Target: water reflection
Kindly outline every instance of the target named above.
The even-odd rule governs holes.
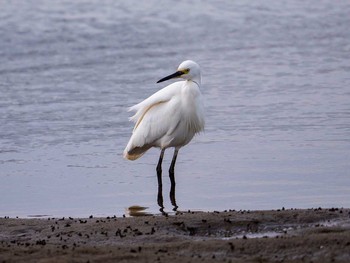
[[[164,206],[163,192],[162,177],[162,171],[161,166],[158,165],[156,170],[157,172],[158,186],[157,201],[161,214],[167,217],[169,213],[168,213],[164,211],[165,207]],[[171,184],[170,189],[169,196],[171,203],[173,207],[172,211],[177,212],[178,206],[176,202],[176,184],[175,179],[174,166],[171,166],[169,170],[169,176]],[[150,208],[148,207],[136,205],[134,205],[127,208],[127,215],[134,217],[141,216],[147,216],[154,215],[146,210]]]
[[[133,206],[128,207],[127,212],[128,215],[133,217],[144,216],[149,216],[153,214],[149,213],[145,211],[150,207],[146,207],[135,205]]]
[[[2,1],[0,19],[0,94],[0,216],[17,216],[40,215],[86,217],[90,215],[105,216],[115,213],[121,215],[130,204],[141,202],[151,214],[159,213],[159,207],[163,207],[162,186],[158,187],[158,205],[155,199],[157,188],[154,177],[154,160],[160,155],[152,150],[135,165],[122,159],[121,153],[129,137],[131,126],[126,108],[161,88],[153,83],[172,66],[188,58],[198,61],[203,67],[203,95],[205,99],[207,123],[205,134],[196,137],[181,155],[180,164],[176,172],[177,198],[182,210],[268,209],[286,207],[317,207],[350,206],[350,139],[349,47],[350,31],[349,1],[339,1],[332,5],[327,1],[320,1],[316,7],[303,1],[201,1],[193,9],[193,1],[182,1],[167,9],[171,1],[127,1],[86,1],[41,1],[40,9],[34,0],[26,0],[17,5],[15,1]],[[166,194],[164,205],[176,208],[174,182],[170,190],[171,205]],[[184,17],[182,10],[192,10]]]

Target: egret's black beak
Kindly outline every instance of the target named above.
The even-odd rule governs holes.
[[[179,77],[185,73],[181,71],[178,71],[174,73],[161,79],[158,81],[156,82],[158,83],[174,78]]]

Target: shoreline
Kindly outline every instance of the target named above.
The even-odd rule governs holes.
[[[177,262],[185,260],[187,262],[255,262],[270,261],[279,262],[283,261],[294,262],[304,261],[325,262],[350,262],[350,209],[340,208],[318,209],[301,209],[254,211],[196,212],[178,212],[174,215],[152,215],[132,217],[76,218],[0,218],[0,256],[1,262],[151,262]]]

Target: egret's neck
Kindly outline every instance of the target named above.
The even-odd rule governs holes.
[[[201,84],[201,77],[200,76],[189,80],[187,81],[191,81],[197,84],[198,88],[200,88]]]

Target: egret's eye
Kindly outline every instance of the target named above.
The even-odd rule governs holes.
[[[188,69],[184,69],[182,70],[183,74],[188,74],[190,70],[191,69],[186,68]]]

